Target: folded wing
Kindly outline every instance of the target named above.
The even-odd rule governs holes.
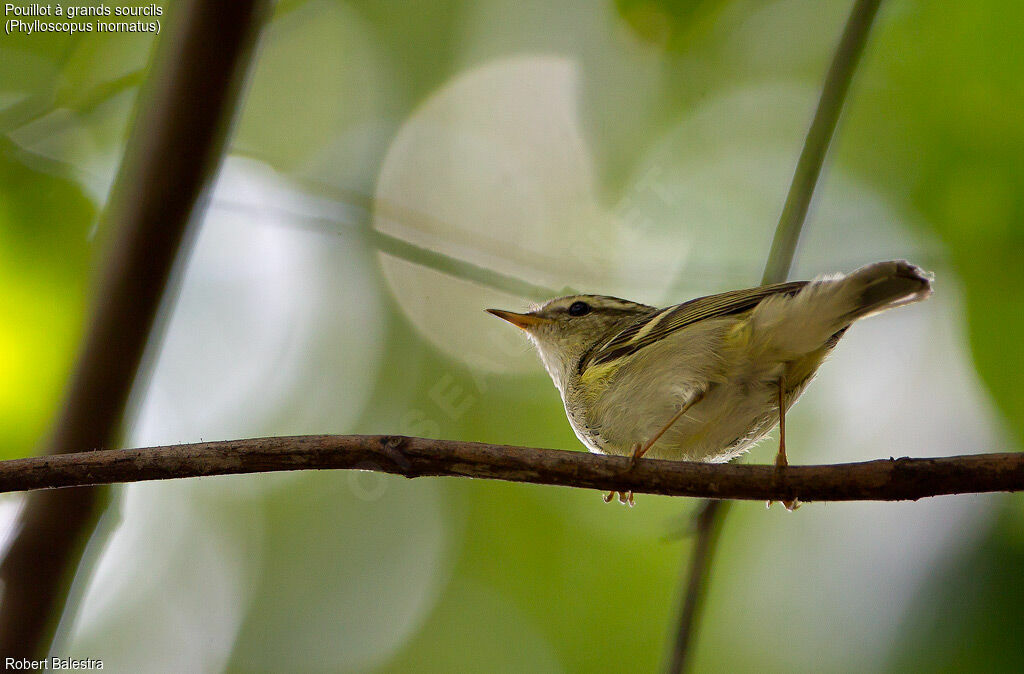
[[[769,285],[727,292],[695,299],[684,303],[659,310],[641,318],[596,347],[582,358],[578,367],[581,373],[590,367],[602,365],[630,355],[663,339],[668,335],[699,321],[743,312],[752,309],[768,297],[779,295],[793,295],[807,285],[806,280]]]

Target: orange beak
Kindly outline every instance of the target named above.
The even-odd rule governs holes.
[[[486,309],[487,312],[507,321],[524,330],[529,330],[531,327],[548,322],[548,319],[542,318],[532,314],[524,314],[495,309]]]

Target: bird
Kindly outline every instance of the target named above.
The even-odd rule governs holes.
[[[824,360],[855,321],[889,309],[924,300],[931,295],[934,275],[902,259],[869,264],[849,273],[823,275],[812,280],[779,283],[709,295],[663,308],[605,295],[576,294],[552,299],[523,313],[491,308],[486,311],[522,329],[533,343],[562,400],[569,423],[582,444],[591,452],[631,457],[631,467],[642,458],[725,463],[746,452],[778,425],[781,431],[775,466],[786,467],[785,415],[811,382]],[[619,495],[619,501],[633,503],[632,492]]]

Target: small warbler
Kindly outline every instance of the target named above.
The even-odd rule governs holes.
[[[632,456],[634,463],[644,456],[675,460],[725,462],[743,453],[780,423],[780,442],[775,465],[788,466],[785,447],[785,411],[798,399],[824,359],[855,320],[898,306],[929,297],[933,275],[903,260],[870,264],[854,272],[720,293],[662,309],[603,295],[572,295],[551,300],[523,314],[491,308],[487,311],[523,329],[536,347],[546,369],[561,394],[569,422],[581,442],[592,452]],[[632,504],[632,494],[619,496]]]

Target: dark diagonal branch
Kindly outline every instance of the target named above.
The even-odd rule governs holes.
[[[708,588],[707,578],[712,564],[718,540],[730,501],[710,499],[702,503],[695,519],[696,534],[690,564],[684,567],[681,585],[682,601],[672,659],[670,663],[670,671],[682,671],[685,667],[690,639],[696,628],[695,622],[699,619],[698,609],[703,602]]]
[[[753,500],[849,501],[860,500],[914,500],[930,496],[1001,491],[1024,491],[1024,453],[971,455],[937,458],[902,458],[833,465],[791,466],[779,471],[775,466],[644,460],[632,471],[629,458],[595,455],[590,453],[397,436],[317,435],[236,440],[125,450],[107,450],[0,461],[0,492],[221,475],[317,469],[351,469],[377,471],[409,477],[438,476],[470,477],[582,488],[679,496]]]
[[[859,62],[881,0],[856,0],[851,11],[827,74],[811,125],[808,131],[775,233],[762,279],[763,284],[785,281],[788,276],[805,218],[855,70]],[[692,556],[688,566],[676,634],[668,672],[683,672],[687,667],[691,658],[693,637],[696,629],[718,535],[728,508],[728,502],[711,500],[705,503],[698,517]]]
[[[52,455],[110,446],[115,442],[129,394],[195,205],[217,167],[239,88],[239,74],[247,64],[253,35],[267,7],[265,0],[226,3],[196,0],[174,4],[149,80],[145,85],[122,164],[104,215],[104,227],[112,232],[90,320],[69,388],[46,452]],[[30,494],[0,568],[0,651],[6,662],[40,658],[47,650],[84,547],[106,502],[105,491],[80,488]]]

